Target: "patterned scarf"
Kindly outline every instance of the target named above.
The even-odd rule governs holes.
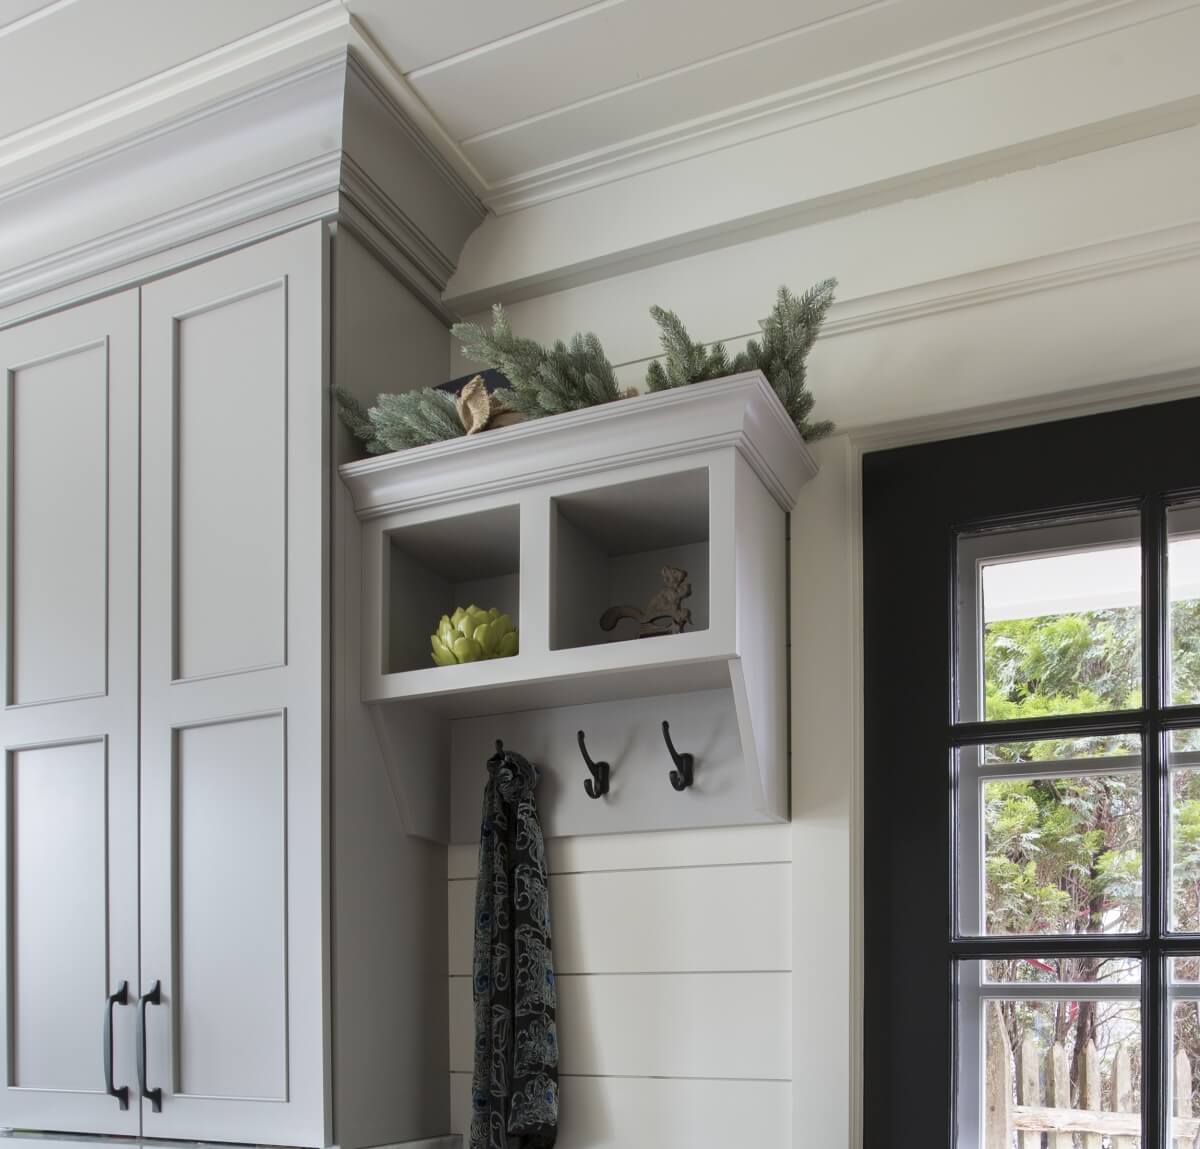
[[[473,961],[475,1042],[470,1149],[550,1149],[556,1142],[558,1118],[558,1045],[555,1022],[556,992],[552,958],[548,891],[543,836],[533,795],[538,776],[536,768],[520,756],[499,748],[488,764],[489,777],[484,794],[476,905]]]

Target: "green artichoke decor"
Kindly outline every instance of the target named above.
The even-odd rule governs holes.
[[[508,657],[518,653],[518,633],[510,616],[494,607],[486,611],[471,603],[467,608],[458,607],[451,616],[442,615],[436,634],[431,635],[432,659],[440,667],[486,659]]]

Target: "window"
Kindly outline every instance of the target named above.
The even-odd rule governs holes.
[[[864,1143],[869,1149],[939,1144],[966,1149],[1180,1149],[1200,1135],[1200,501],[1200,453],[1187,446],[1200,422],[1200,402],[1187,402],[870,455],[864,460],[864,588],[866,655]]]

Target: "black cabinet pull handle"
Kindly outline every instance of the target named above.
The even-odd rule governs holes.
[[[129,1106],[129,1087],[124,1085],[115,1088],[113,1080],[113,1015],[114,1005],[128,1005],[128,983],[123,980],[117,990],[107,997],[103,1023],[103,1035],[102,1040],[104,1079],[107,1094],[118,1099],[120,1110],[127,1110]]]
[[[161,992],[161,981],[156,981],[152,989],[141,997],[140,1006],[140,1036],[137,1046],[137,1064],[140,1092],[142,1097],[151,1101],[153,1112],[162,1112],[162,1088],[147,1088],[147,1044],[146,1011],[148,1005],[162,1005]]]

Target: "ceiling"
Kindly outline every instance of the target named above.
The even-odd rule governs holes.
[[[0,0],[0,144],[72,112],[235,44],[252,46],[317,13],[349,20],[377,48],[426,112],[424,126],[495,211],[506,212],[672,162],[694,149],[722,146],[721,133],[736,129],[739,139],[774,131],[778,110],[898,75],[958,51],[1104,6],[1093,0],[1051,4],[1035,0],[758,0],[705,3],[698,19],[696,0],[281,0],[206,0],[202,3],[165,3],[161,0]]]
[[[696,0],[517,0],[492,6],[461,0],[431,6],[414,22],[406,11],[418,6],[383,0],[348,0],[351,6],[481,178],[493,205],[503,211],[611,174],[616,163],[627,174],[632,158],[659,163],[663,147],[737,123],[744,124],[829,85],[869,78],[885,60],[900,69],[934,45],[974,34],[997,21],[995,0],[744,0],[703,5],[698,19]],[[1037,0],[1005,0],[1004,17],[1010,22],[1040,11],[1064,7]],[[485,24],[475,14],[488,10]]]

